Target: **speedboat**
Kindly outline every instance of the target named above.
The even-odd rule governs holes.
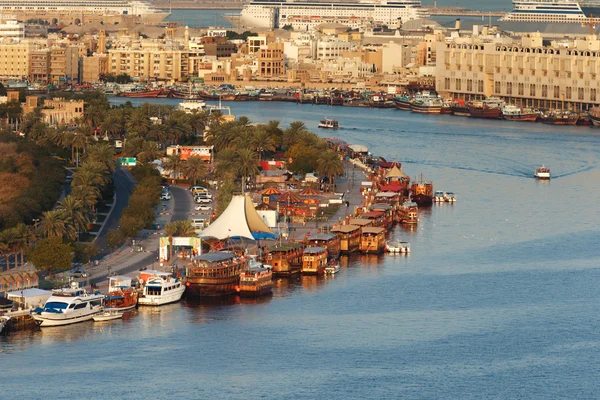
[[[93,316],[103,311],[102,304],[104,296],[98,292],[94,293],[90,293],[83,289],[78,287],[78,283],[73,282],[71,287],[62,289],[53,290],[52,294],[46,302],[43,308],[38,308],[32,312],[33,317],[41,327],[58,326],[67,325],[81,322],[91,320]]]
[[[454,193],[452,192],[445,192],[444,195],[444,201],[447,202],[452,203],[456,202],[456,197]]]
[[[318,126],[319,128],[328,129],[338,129],[339,127],[339,123],[337,120],[331,119],[323,119],[325,120],[321,120]]]
[[[445,193],[442,191],[436,191],[434,194],[434,202],[438,203],[446,201],[445,200]]]
[[[338,261],[336,260],[330,260],[325,268],[325,274],[328,275],[333,275],[340,271],[340,265]]]
[[[148,278],[144,285],[142,296],[138,300],[139,305],[148,306],[159,306],[176,302],[180,300],[185,290],[185,286],[177,279],[173,277],[170,273],[155,271],[154,275]]]
[[[93,318],[94,322],[102,322],[109,321],[122,318],[124,313],[113,310],[107,310],[98,314],[94,315]]]
[[[401,251],[401,249],[400,242],[396,240],[388,240],[390,241],[386,241],[386,245],[385,247],[387,252],[392,253],[400,253]]]
[[[410,253],[410,247],[408,242],[399,242],[400,252],[401,253],[406,254]]]
[[[550,173],[550,169],[542,165],[542,166],[535,169],[534,173],[534,177],[538,179],[550,179],[551,177]]]

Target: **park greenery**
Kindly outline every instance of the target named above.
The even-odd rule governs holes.
[[[173,184],[205,184],[215,181],[217,190],[215,213],[220,215],[234,194],[254,187],[262,160],[278,159],[286,161],[288,171],[299,175],[315,171],[329,182],[343,173],[343,164],[339,155],[331,149],[325,141],[309,131],[301,121],[293,122],[284,129],[277,120],[263,124],[253,124],[245,116],[227,123],[220,112],[203,111],[187,114],[170,105],[144,104],[136,108],[129,102],[112,107],[105,96],[98,92],[65,92],[57,95],[66,99],[85,100],[84,118],[54,127],[43,122],[41,107],[23,117],[15,104],[0,108],[0,117],[22,118],[19,128],[22,138],[6,125],[0,132],[0,177],[6,183],[0,193],[0,237],[0,254],[12,259],[8,266],[18,266],[18,254],[23,264],[23,254],[28,253],[31,260],[37,257],[43,258],[43,251],[64,252],[56,256],[56,262],[35,264],[38,268],[54,271],[63,265],[62,260],[69,255],[85,263],[94,257],[97,250],[93,244],[81,243],[82,235],[96,226],[97,208],[113,201],[114,187],[112,176],[115,171],[118,157],[135,157],[138,165],[130,170],[137,183],[121,216],[119,228],[107,233],[108,248],[115,248],[153,225],[161,191],[162,178],[155,166],[155,160],[162,160],[162,167]],[[166,155],[166,149],[173,145],[213,145],[215,153],[215,164],[209,165],[194,157],[184,160],[178,155]],[[72,170],[71,192],[58,201],[66,169]],[[169,226],[169,237],[186,231],[186,226]],[[122,142],[122,148],[116,150],[113,145]]]

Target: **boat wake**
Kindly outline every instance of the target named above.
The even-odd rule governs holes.
[[[557,179],[566,177],[586,172],[588,172],[595,169],[597,167],[593,166],[589,166],[576,170],[559,174],[552,174],[552,179]]]

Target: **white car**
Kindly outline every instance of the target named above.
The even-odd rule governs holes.
[[[212,207],[207,205],[199,205],[195,207],[196,212],[197,211],[211,211],[212,209]]]
[[[196,198],[195,201],[195,203],[200,204],[208,204],[212,203],[212,200],[208,198]]]
[[[211,199],[213,198],[212,194],[208,193],[199,193],[201,194],[197,194],[193,197],[198,198],[206,198]]]

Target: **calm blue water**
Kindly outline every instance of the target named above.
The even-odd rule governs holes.
[[[304,278],[296,282],[279,281],[272,299],[228,304],[177,304],[154,310],[142,309],[124,321],[107,325],[81,324],[0,338],[0,358],[4,366],[1,393],[18,394],[17,398],[130,398],[405,399],[546,399],[551,398],[598,399],[600,344],[599,333],[600,236],[599,227],[600,131],[589,128],[564,128],[443,116],[424,116],[393,110],[376,110],[261,102],[231,103],[233,113],[258,122],[303,120],[313,130],[322,117],[337,118],[343,127],[335,135],[349,142],[367,145],[372,153],[402,161],[404,170],[413,177],[421,173],[433,181],[436,189],[457,192],[456,205],[440,205],[420,214],[421,220],[414,231],[396,228],[393,235],[411,242],[411,256],[354,256],[333,279]],[[543,162],[552,169],[553,180],[539,183],[531,177],[534,168]]]

